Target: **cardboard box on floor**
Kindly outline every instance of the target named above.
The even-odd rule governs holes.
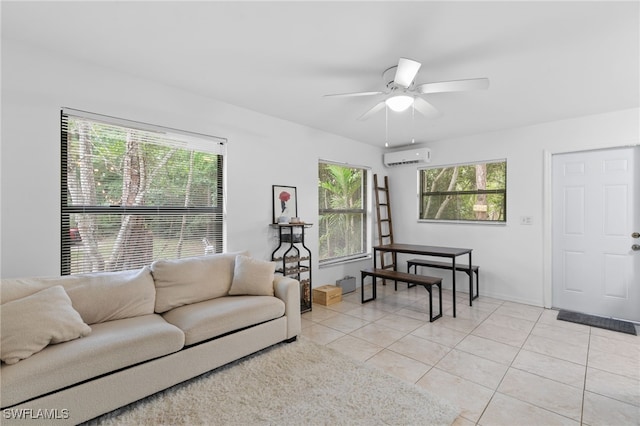
[[[313,301],[318,304],[328,306],[340,302],[342,299],[342,288],[332,285],[325,285],[313,289]]]

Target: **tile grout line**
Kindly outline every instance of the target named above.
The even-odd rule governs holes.
[[[429,371],[437,367],[438,363],[454,350],[466,337],[470,336],[475,329],[476,329],[488,319],[502,304],[499,304],[479,323],[471,330],[465,334],[467,335],[457,343],[442,357],[438,361]],[[475,425],[479,425],[479,422],[489,405],[493,399],[497,390],[497,386],[496,389],[492,390],[493,392],[487,403],[484,407],[482,411],[479,415],[477,419],[474,423]],[[450,372],[443,370],[439,369],[437,370],[448,372],[446,373],[451,374],[464,380],[468,380]],[[473,421],[465,417],[461,414],[458,416],[468,420]],[[418,381],[428,373],[427,371]],[[447,325],[443,325],[444,328],[450,328],[445,326]],[[480,386],[484,386],[483,385],[476,383]],[[458,329],[454,331],[459,331]],[[466,351],[461,351],[466,353]],[[494,340],[490,339],[486,339],[489,340]],[[478,355],[472,354],[476,356]],[[480,357],[484,359],[486,358]],[[505,373],[506,375],[506,370]],[[474,383],[476,382],[471,382]]]
[[[542,311],[538,317],[538,318],[529,332],[526,338],[523,343],[518,349],[518,351],[509,364],[502,377],[494,390],[492,395],[482,411],[482,412],[478,418],[478,422],[475,423],[478,425],[481,419],[498,392],[498,390],[507,374],[512,366],[515,360],[521,352],[522,348],[531,334],[532,331],[542,315]],[[521,401],[529,404],[529,402]],[[496,311],[494,310],[492,314]]]
[[[589,337],[587,345],[587,351],[585,363],[585,368],[583,385],[582,398],[581,412],[580,423],[582,425],[584,421],[584,415],[585,401],[586,391],[587,379],[590,351],[592,332],[592,327],[589,327]]]
[[[495,390],[493,394],[476,423],[477,426],[480,420],[493,399],[498,392],[498,389],[502,383],[508,372],[511,368],[531,374],[533,374],[544,379],[555,381],[539,375],[522,370],[512,366],[513,363],[523,349],[524,343],[519,349],[518,352],[510,364]],[[563,414],[561,414],[547,408],[540,406],[529,401],[525,401],[512,395],[506,395],[524,403],[535,407],[550,413],[563,417],[572,421],[576,420]],[[583,388],[583,395],[581,404],[580,425],[582,425],[584,398],[584,385]],[[532,332],[536,325],[534,325],[529,333],[525,342],[532,335]],[[544,311],[542,311],[535,323],[533,324],[538,324],[541,317]],[[584,380],[586,381],[586,371]],[[558,382],[556,382],[562,384],[564,383]]]

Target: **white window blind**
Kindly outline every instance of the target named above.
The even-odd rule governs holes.
[[[61,271],[63,275],[88,272],[125,270],[139,268],[161,258],[176,258],[220,252],[223,248],[224,193],[223,166],[226,140],[219,138],[186,132],[68,109],[61,112],[61,250],[62,254]]]

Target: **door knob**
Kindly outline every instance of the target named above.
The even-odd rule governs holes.
[[[640,245],[636,244],[635,244],[631,246],[631,249],[634,251],[640,251]]]
[[[638,232],[634,232],[631,234],[632,238],[640,238],[640,233]]]

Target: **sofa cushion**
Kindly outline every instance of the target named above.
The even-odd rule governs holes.
[[[273,283],[276,264],[273,262],[256,259],[241,255],[238,255],[235,260],[234,273],[229,295],[252,295],[273,296],[274,292]]]
[[[1,291],[2,303],[24,297],[46,288],[58,285],[63,286],[70,298],[73,306],[81,316],[85,323],[92,324],[113,320],[152,314],[154,310],[155,296],[155,289],[152,276],[148,267],[137,270],[81,274],[59,277],[43,277],[31,278],[3,279],[1,283]]]
[[[236,255],[243,253],[225,253],[170,260],[159,260],[152,263],[151,270],[155,283],[156,291],[155,312],[162,313],[177,307],[227,295],[232,281]]]
[[[155,302],[155,289],[149,267],[145,267],[139,270],[124,271],[115,273],[89,274],[78,280],[77,284],[66,289],[75,306],[89,325],[114,320],[152,314]]]
[[[54,286],[23,298],[0,305],[0,359],[7,364],[14,364],[33,355],[50,344],[55,344],[64,342],[88,335],[91,331],[90,327],[84,323],[78,312],[73,309],[70,298],[61,286]]]
[[[113,371],[175,352],[181,349],[184,343],[184,335],[181,330],[163,320],[159,315],[151,314],[133,318],[121,319],[93,325],[92,333],[86,337],[57,345],[52,345],[15,365],[3,365],[0,377],[2,390],[1,403],[3,407],[84,381]]]
[[[283,301],[275,297],[267,296],[226,296],[198,303],[180,307],[163,314],[165,320],[181,329],[185,334],[185,345],[190,345],[196,343],[247,327],[277,318],[282,317],[285,311],[285,305]]]

